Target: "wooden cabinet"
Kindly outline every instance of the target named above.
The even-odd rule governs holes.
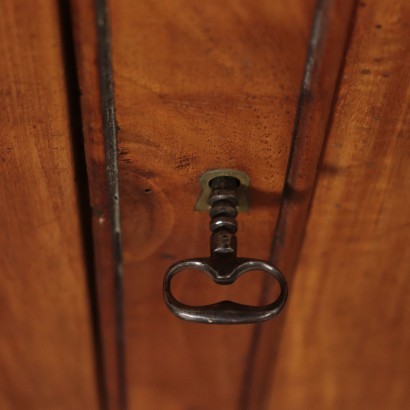
[[[0,337],[1,408],[9,409],[216,409],[406,409],[410,400],[406,381],[409,376],[409,275],[410,253],[406,240],[410,235],[409,95],[410,91],[409,27],[410,7],[404,0],[354,1],[236,1],[72,0],[70,4],[47,1],[30,6],[9,0],[2,5],[2,88],[4,99],[1,200],[3,235],[0,288],[4,319]],[[235,168],[250,175],[249,212],[239,214],[239,255],[269,260],[283,271],[289,283],[289,300],[283,312],[275,320],[256,325],[222,326],[195,324],[178,320],[166,309],[162,297],[162,278],[169,265],[181,259],[208,255],[209,215],[193,210],[200,192],[199,177],[210,169]],[[265,303],[277,290],[261,273],[245,275],[232,286],[218,287],[201,275],[190,272],[179,277],[174,291],[191,304],[233,299],[252,304]]]

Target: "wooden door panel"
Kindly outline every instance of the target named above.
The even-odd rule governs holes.
[[[380,328],[367,318],[383,295],[379,277],[372,288],[377,298],[366,293],[369,272],[394,260],[400,284],[408,257],[395,241],[404,241],[405,229],[382,249],[379,238],[388,239],[401,214],[400,201],[384,199],[397,193],[405,171],[405,126],[408,76],[405,71],[395,71],[407,38],[401,15],[408,15],[403,2],[368,4],[360,2],[355,16],[356,1],[325,1],[313,2],[207,2],[203,4],[179,0],[166,1],[73,1],[87,155],[94,220],[100,307],[109,408],[122,408],[127,394],[129,408],[203,409],[270,408],[355,408],[402,405],[406,397],[403,385],[406,341],[403,331],[406,314],[394,316],[391,309],[380,313]],[[293,286],[290,307],[281,320],[260,326],[220,327],[191,324],[177,320],[166,309],[162,300],[162,279],[166,268],[176,260],[208,254],[208,215],[192,211],[199,192],[198,178],[205,170],[234,167],[251,175],[250,212],[239,216],[239,255],[273,260],[284,270]],[[193,301],[222,297],[212,286],[188,273],[178,281],[178,292]],[[223,298],[245,297],[256,303],[267,288],[261,278],[246,280],[233,291],[225,287]],[[305,229],[325,132],[329,134],[299,270],[293,275]],[[384,374],[397,372],[377,401],[381,378],[371,378],[373,368]],[[375,350],[386,346],[397,348],[396,363],[387,364],[387,353],[372,361]],[[346,64],[334,113],[330,113],[342,64]],[[369,184],[372,168],[369,164],[389,165]],[[367,354],[358,344],[368,333],[374,335]],[[338,278],[350,278],[357,288],[345,288]],[[359,361],[366,369],[355,368],[354,351],[362,352]],[[347,333],[351,319],[355,322],[353,342]],[[374,393],[370,399],[361,394],[369,385]],[[367,306],[363,308],[356,290],[361,289]],[[386,291],[399,294],[397,285],[389,284]],[[342,306],[342,300],[351,300],[355,310]],[[349,254],[358,274],[343,257]],[[366,211],[354,212],[364,200]],[[398,138],[382,139],[389,131]],[[341,200],[348,197],[346,210]]]
[[[247,172],[252,181],[250,194],[251,212],[239,216],[239,255],[268,259],[284,180],[295,114],[311,27],[314,2],[294,1],[289,3],[216,1],[201,3],[186,1],[111,1],[109,7],[113,76],[118,134],[121,225],[123,234],[126,364],[129,402],[130,408],[162,408],[235,409],[239,404],[253,326],[228,327],[202,326],[183,322],[175,318],[166,310],[162,298],[162,279],[167,266],[180,259],[207,255],[209,246],[208,215],[192,211],[199,193],[198,179],[207,169],[232,168]],[[187,276],[180,283],[180,294],[198,292],[204,297],[214,291],[210,286],[204,290]],[[262,280],[257,279],[241,288],[256,304],[259,299]]]
[[[244,253],[267,259],[280,199],[299,91],[299,85],[304,66],[304,55],[309,37],[313,5],[294,5],[293,13],[300,13],[299,20],[292,14],[286,24],[294,31],[295,41],[291,40],[283,26],[272,26],[270,36],[265,35],[270,21],[285,13],[279,9],[247,6],[248,10],[226,10],[222,20],[201,18],[193,5],[182,13],[179,20],[172,20],[180,9],[179,3],[166,7],[160,14],[154,3],[111,5],[110,12],[112,39],[108,35],[108,21],[102,12],[99,18],[99,27],[105,27],[104,38],[96,38],[96,16],[91,3],[75,2],[74,15],[76,21],[78,60],[82,89],[89,172],[92,176],[90,188],[94,199],[96,243],[103,260],[112,255],[110,241],[102,239],[105,225],[112,223],[100,195],[106,167],[108,178],[115,173],[115,164],[109,162],[110,148],[103,142],[105,130],[112,136],[118,130],[122,226],[124,237],[127,355],[127,377],[123,379],[117,362],[119,356],[112,335],[120,327],[112,327],[116,302],[113,293],[112,267],[99,263],[101,282],[99,289],[106,360],[110,405],[125,385],[115,380],[127,380],[132,407],[137,405],[176,408],[198,404],[203,408],[219,406],[226,408],[243,406],[241,392],[249,388],[249,360],[253,359],[253,328],[211,328],[178,322],[165,311],[161,298],[162,275],[167,266],[175,259],[203,254],[209,237],[206,214],[193,214],[194,222],[184,217],[191,214],[198,192],[197,179],[204,170],[225,166],[240,167],[249,173],[258,186],[251,190],[252,224],[249,215],[242,215],[241,231],[246,245]],[[323,109],[318,130],[323,134],[343,49],[343,45],[326,53],[332,72],[327,76],[324,95],[318,93]],[[99,87],[103,89],[111,79],[107,72],[110,40],[112,44],[117,122],[117,128],[112,128],[114,99],[95,94]],[[349,4],[343,10],[343,18],[330,33],[329,39],[345,39],[349,23]],[[286,49],[289,60],[282,58],[284,48],[271,53],[254,45],[264,45],[266,41],[270,44],[291,44],[301,50]],[[256,301],[261,291],[261,279],[245,289]],[[282,73],[281,84],[263,76],[273,67]],[[180,288],[191,294],[199,286],[187,278]],[[244,35],[243,31],[251,32],[255,26],[260,43]],[[242,53],[254,63],[249,66],[234,59]],[[304,35],[296,42],[301,24],[293,25],[292,20],[304,21]],[[270,164],[272,147],[279,155],[277,164]],[[236,28],[241,42],[232,41]],[[311,164],[315,164],[318,149],[313,151]],[[270,130],[276,128],[284,133],[274,136]],[[190,390],[179,390],[189,380]],[[99,1],[96,9],[104,9],[104,2]],[[208,350],[199,349],[205,339]],[[272,95],[265,93],[268,85],[272,87]],[[115,194],[110,198],[114,204],[119,202]],[[168,343],[169,335],[180,335]],[[258,242],[247,239],[257,234]],[[219,47],[213,37],[219,33]],[[316,11],[319,16],[322,11],[320,3]],[[279,178],[272,178],[271,167]],[[272,115],[279,112],[274,125]],[[218,368],[212,361],[218,356]],[[169,244],[165,240],[175,234]],[[196,16],[196,25],[189,21]],[[261,27],[251,22],[262,22]],[[208,14],[216,8],[211,5]],[[317,71],[322,73],[326,64]],[[319,45],[318,56],[323,52]]]
[[[295,277],[267,408],[294,409],[406,409],[410,400],[409,380],[410,322],[409,277],[410,253],[408,245],[410,212],[410,159],[409,120],[410,82],[409,33],[410,6],[407,1],[380,0],[376,2],[361,2],[359,7],[323,158],[301,258]]]
[[[0,63],[1,124],[0,163],[1,182],[0,187],[0,323],[0,409],[96,409],[98,404],[91,322],[87,286],[87,273],[79,208],[79,197],[76,185],[75,158],[71,131],[64,54],[58,2],[45,0],[33,2],[6,0],[0,6],[0,48],[2,57]]]

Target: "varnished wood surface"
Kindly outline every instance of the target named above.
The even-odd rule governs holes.
[[[410,106],[410,60],[408,51],[410,47],[410,3],[404,0],[382,0],[375,2],[360,2],[354,30],[324,156],[300,262],[296,273],[270,396],[268,409],[348,409],[403,410],[409,407],[410,347],[410,252],[408,244],[410,232]]]
[[[130,409],[237,409],[240,405],[242,386],[253,326],[221,327],[190,324],[176,319],[166,310],[162,298],[162,278],[168,266],[179,259],[207,255],[209,247],[208,215],[192,211],[199,192],[198,177],[209,169],[234,168],[247,172],[253,181],[250,196],[251,212],[239,216],[239,255],[268,259],[285,175],[295,115],[311,28],[314,1],[270,2],[207,1],[203,3],[175,0],[165,2],[120,0],[110,2],[109,8],[119,146],[119,164],[121,219],[124,238],[124,273],[127,367],[127,381]],[[192,301],[194,292],[203,300],[213,295],[213,287],[186,274],[180,281],[179,293]],[[262,281],[245,281],[237,292],[248,295],[248,301],[258,302]],[[234,298],[228,287],[223,298]]]
[[[0,409],[13,410],[97,409],[98,405],[92,336],[85,265],[74,166],[61,35],[58,3],[46,0],[30,2],[13,0],[4,0],[0,6],[0,76],[1,112],[0,121],[2,133],[0,145],[0,226]]]
[[[106,108],[102,106],[102,90],[100,57],[103,50],[109,44],[101,44],[102,39],[97,36],[97,4],[102,9],[105,1],[83,0],[71,0],[71,6],[78,77],[81,94],[81,106],[90,199],[92,214],[96,284],[96,291],[98,300],[99,334],[102,352],[104,389],[104,396],[103,400],[108,410],[122,409],[125,405],[124,391],[125,387],[121,372],[122,366],[122,354],[121,350],[119,324],[120,320],[116,278],[119,260],[118,253],[122,251],[114,245],[113,230],[114,222],[110,207],[114,199],[111,194],[107,174],[108,170],[112,168],[112,162],[107,158],[104,134],[106,126],[103,113]],[[103,19],[100,23],[100,29],[108,30]],[[109,148],[112,156],[116,155],[115,149]]]
[[[280,268],[286,275],[290,289],[290,298],[292,298],[292,286],[295,267],[299,258],[312,197],[314,190],[319,160],[332,109],[333,100],[337,90],[337,81],[343,68],[345,52],[348,45],[354,16],[356,1],[322,0],[317,2],[308,55],[296,119],[292,145],[279,217],[276,227],[271,256],[272,263]],[[274,321],[255,326],[247,371],[247,377],[244,381],[242,408],[251,410],[265,407],[271,391],[272,377],[275,366],[283,328],[286,321],[286,310]],[[265,283],[261,297],[263,303],[268,303],[270,287],[269,283]]]

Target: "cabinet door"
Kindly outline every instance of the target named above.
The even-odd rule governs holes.
[[[240,254],[269,260],[273,232],[278,213],[314,11],[314,2],[297,0],[284,4],[262,1],[228,2],[210,1],[203,3],[171,0],[166,2],[146,1],[117,1],[107,3],[73,2],[73,14],[76,30],[77,56],[82,93],[89,172],[95,193],[92,204],[99,236],[109,223],[117,238],[121,230],[122,248],[111,260],[122,258],[122,266],[115,269],[100,289],[104,339],[113,352],[106,359],[112,405],[128,398],[129,408],[168,408],[235,409],[241,403],[254,326],[203,326],[177,320],[165,307],[162,296],[162,280],[168,266],[180,259],[207,255],[209,246],[208,214],[192,211],[200,192],[199,178],[206,170],[232,168],[248,173],[252,181],[249,196],[251,211],[240,216]],[[262,290],[263,276],[255,274],[241,279],[234,288],[213,286],[197,274],[181,277],[178,292],[190,303],[206,303],[228,298],[257,304]],[[95,189],[106,167],[110,168],[106,186],[106,198],[98,198],[102,190]],[[122,321],[109,329],[113,312],[122,316]],[[110,272],[101,266],[101,275]],[[120,362],[125,351],[127,360]],[[114,337],[120,331],[122,340]]]
[[[332,245],[316,226],[315,213],[321,213],[320,187],[324,178],[336,175],[337,170],[323,161],[315,197],[315,183],[323,148],[326,157],[335,131],[349,144],[356,144],[345,135],[350,110],[344,114],[336,104],[349,87],[337,80],[350,71],[348,57],[357,48],[368,46],[357,27],[377,26],[372,7],[352,1],[292,1],[284,3],[267,1],[209,1],[201,3],[180,0],[160,1],[145,0],[72,1],[79,78],[82,95],[83,123],[93,216],[101,332],[109,409],[228,409],[305,408],[304,399],[314,408],[315,395],[309,396],[308,380],[317,380],[315,391],[325,390],[322,408],[331,402],[335,407],[344,393],[317,376],[320,368],[305,368],[302,353],[309,337],[291,333],[285,350],[281,343],[293,327],[304,330],[300,317],[318,307],[308,297],[306,308],[293,299],[305,295],[297,281],[301,276],[321,290],[322,277],[315,272],[315,254],[309,259],[311,242],[324,247]],[[208,215],[193,210],[200,191],[198,180],[205,171],[230,167],[247,173],[252,180],[249,192],[250,211],[239,216],[239,255],[272,261],[283,270],[291,285],[289,313],[263,325],[229,326],[208,326],[180,321],[171,315],[162,301],[162,278],[168,266],[181,259],[207,255],[209,238]],[[215,287],[200,275],[191,273],[180,277],[176,291],[186,302],[201,304],[229,298],[256,305],[275,291],[263,275],[246,275],[231,287]],[[358,397],[358,408],[373,402],[348,390],[344,403],[351,403]],[[399,17],[404,1],[387,8],[391,21]],[[355,369],[359,378],[370,374],[374,362],[368,360],[366,369]],[[332,289],[326,288],[324,311],[332,306]],[[342,365],[334,373],[342,380],[349,375]],[[363,98],[357,102],[362,109],[368,89],[358,88]],[[333,360],[324,354],[321,362],[329,366]],[[325,266],[336,275],[341,266]],[[356,345],[347,343],[346,350],[353,354]],[[331,217],[326,229],[338,228]],[[403,329],[402,322],[393,336],[399,338]],[[278,391],[281,379],[287,381],[283,391]],[[333,335],[340,344],[343,336],[334,331]],[[297,268],[301,246],[304,258]],[[327,343],[323,333],[318,333],[321,343]],[[337,122],[337,116],[347,115],[345,121]],[[312,197],[314,210],[308,223]],[[306,227],[310,241],[303,242]],[[371,16],[363,20],[363,8]],[[366,66],[359,75],[369,74]],[[367,256],[368,269],[373,258]],[[291,361],[292,351],[299,353]],[[385,403],[391,397],[385,392]],[[386,228],[395,222],[389,219]]]
[[[98,403],[92,325],[87,285],[88,274],[83,237],[84,222],[80,210],[82,205],[88,206],[77,185],[83,176],[76,164],[82,149],[75,124],[75,115],[70,109],[71,84],[65,66],[71,60],[65,53],[68,26],[63,21],[64,8],[59,8],[57,2],[45,0],[31,2],[12,0],[4,0],[0,6],[0,42],[1,56],[0,65],[1,123],[0,162],[0,324],[0,409],[8,410],[98,409]]]

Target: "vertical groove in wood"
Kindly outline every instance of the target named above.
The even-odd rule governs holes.
[[[126,408],[125,352],[124,333],[123,294],[123,271],[120,214],[120,199],[118,175],[118,157],[117,128],[115,116],[115,104],[112,75],[109,20],[107,12],[107,0],[96,0],[97,34],[100,90],[102,119],[103,120],[104,142],[109,199],[109,210],[112,223],[111,229],[115,268],[114,277],[116,332],[116,340],[118,352],[118,374],[119,406],[122,410]]]
[[[352,29],[356,7],[356,0],[343,1],[339,0],[328,1],[319,0],[313,25],[311,39],[296,117],[294,130],[280,212],[272,245],[271,262],[284,272],[290,285],[290,299],[292,295],[292,285],[294,272],[299,256],[315,185],[317,170],[323,145],[331,116],[331,111],[337,88],[338,79],[343,68],[343,62]],[[266,408],[282,331],[286,318],[286,309],[275,321],[256,325],[250,347],[239,408],[244,409],[259,409]],[[262,291],[261,302],[266,303],[266,297],[272,286],[266,283]]]
[[[100,334],[100,327],[98,311],[98,302],[96,288],[96,273],[94,259],[92,220],[88,187],[88,181],[84,148],[84,138],[82,130],[82,122],[80,102],[80,92],[76,66],[72,22],[70,10],[70,0],[61,0],[59,4],[60,26],[61,38],[69,116],[69,122],[73,152],[73,157],[77,195],[80,203],[78,208],[82,234],[82,244],[84,251],[87,274],[89,304],[91,315],[91,325],[93,336],[96,377],[100,407],[104,410],[106,401],[104,383],[104,367]]]
[[[119,198],[117,174],[117,154],[114,100],[112,88],[109,31],[106,3],[104,0],[72,0],[71,9],[74,27],[74,36],[77,66],[80,87],[84,137],[93,225],[95,261],[100,333],[104,366],[105,406],[108,410],[126,409],[125,391],[123,327],[122,296],[121,232],[119,222]]]

